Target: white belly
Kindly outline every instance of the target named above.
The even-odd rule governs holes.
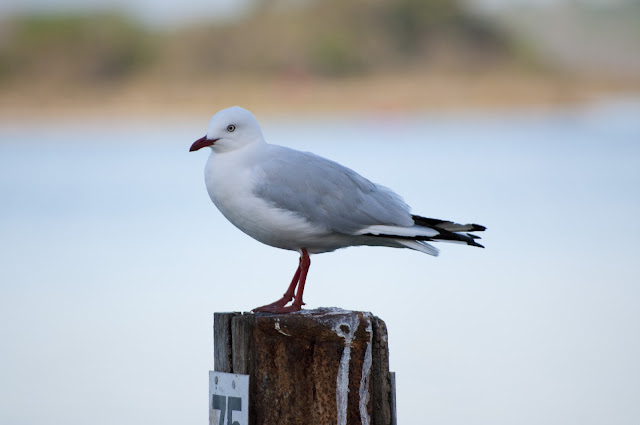
[[[298,216],[294,213],[274,207],[264,200],[255,196],[253,192],[253,169],[241,163],[249,159],[248,155],[237,155],[233,152],[223,154],[225,158],[215,158],[220,154],[213,153],[210,157],[205,168],[205,181],[208,192],[214,204],[229,221],[245,233],[257,240],[268,245],[289,250],[298,250],[305,248],[318,252],[329,251],[339,248],[342,244],[335,245],[336,241],[332,241],[331,232],[313,225],[303,218]],[[314,245],[321,249],[313,249]]]

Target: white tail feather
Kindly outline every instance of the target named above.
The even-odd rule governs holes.
[[[418,236],[429,237],[437,236],[439,233],[438,231],[427,227],[417,226],[408,227],[387,225],[373,225],[360,230],[355,234],[362,235],[368,234],[375,235],[400,236],[407,237],[414,237]]]
[[[434,256],[439,256],[439,250],[427,242],[402,239],[392,239],[402,245],[408,248],[415,250]]]

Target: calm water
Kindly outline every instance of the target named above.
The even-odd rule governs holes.
[[[309,307],[331,306],[372,311],[388,322],[392,369],[397,372],[399,423],[478,424],[637,424],[640,420],[640,309],[640,247],[640,102],[615,102],[567,110],[451,115],[358,115],[343,117],[261,119],[267,140],[328,156],[401,193],[417,214],[486,224],[485,250],[444,244],[439,259],[406,250],[361,247],[314,257],[305,295]],[[0,137],[0,423],[13,425],[42,423],[91,424],[201,424],[207,422],[207,371],[212,368],[212,312],[246,310],[280,297],[297,265],[297,255],[260,245],[228,224],[210,203],[201,176],[207,153],[187,153],[190,143],[204,133],[208,118],[191,122],[118,122],[1,124]]]

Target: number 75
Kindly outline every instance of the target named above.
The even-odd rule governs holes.
[[[227,410],[229,412],[226,425],[240,425],[239,421],[232,421],[233,411],[242,411],[242,399],[239,397],[233,397],[229,396],[228,398],[225,396],[213,394],[212,401],[212,409],[216,410],[220,410],[219,421],[218,425],[225,425],[224,418]]]

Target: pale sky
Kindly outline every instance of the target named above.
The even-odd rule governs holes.
[[[418,215],[487,225],[482,241],[486,250],[444,243],[438,258],[402,249],[359,247],[313,256],[305,293],[308,308],[335,306],[372,312],[387,322],[391,369],[397,373],[398,424],[479,425],[636,425],[640,423],[640,271],[637,242],[640,238],[640,101],[621,101],[549,111],[499,111],[472,114],[380,113],[306,117],[258,117],[268,141],[325,156],[399,192]],[[202,136],[216,105],[186,121],[175,118],[128,120],[109,118],[72,121],[0,121],[0,424],[131,425],[207,424],[208,371],[213,367],[212,312],[245,311],[280,297],[297,265],[297,254],[260,244],[231,225],[211,203],[202,180],[207,151],[187,152],[192,141]]]
[[[82,0],[5,0],[0,3],[0,15],[26,11],[71,11],[111,9],[130,11],[144,21],[155,24],[180,23],[204,17],[224,19],[240,12],[250,4],[253,0],[190,0],[178,1],[166,0],[162,1],[144,0],[100,0],[89,2]],[[492,10],[508,5],[527,4],[543,6],[560,2],[564,0],[466,0],[471,4],[487,10]],[[587,3],[607,4],[624,0],[577,0]],[[288,0],[293,3],[307,0]]]
[[[5,14],[26,11],[61,11],[104,10],[110,9],[130,11],[144,21],[152,23],[163,23],[182,22],[206,16],[213,18],[218,17],[222,19],[232,16],[236,13],[241,12],[252,0],[219,0],[211,1],[203,0],[165,1],[141,0],[100,0],[89,2],[82,0],[5,0],[0,5],[0,14]]]

